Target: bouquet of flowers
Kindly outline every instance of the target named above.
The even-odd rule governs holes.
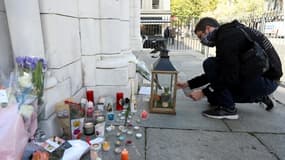
[[[47,69],[47,62],[43,58],[33,57],[26,57],[28,56],[23,57],[19,56],[20,57],[16,57],[16,85],[16,99],[19,104],[28,104],[33,101],[37,99],[38,105],[41,105],[43,102],[42,98],[43,94],[44,84],[44,73]]]

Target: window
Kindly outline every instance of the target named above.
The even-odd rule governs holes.
[[[159,0],[152,0],[152,9],[159,9]]]

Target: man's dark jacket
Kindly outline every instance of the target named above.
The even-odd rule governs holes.
[[[240,63],[239,59],[240,55],[244,53],[249,50],[251,46],[249,41],[242,32],[237,26],[241,26],[250,36],[253,40],[258,42],[262,48],[264,48],[269,57],[270,61],[270,68],[263,76],[269,79],[275,80],[279,80],[282,75],[282,70],[280,58],[270,42],[262,33],[256,30],[248,28],[241,24],[237,21],[233,21],[233,22],[222,25],[218,28],[215,38],[216,46],[216,61],[218,65],[217,73],[218,77],[215,84],[207,87],[202,91],[206,96],[215,90],[217,91],[234,86],[238,85],[246,79],[246,78],[240,76]],[[210,83],[205,75],[205,73],[188,81],[189,86],[191,89],[199,87],[208,83]]]

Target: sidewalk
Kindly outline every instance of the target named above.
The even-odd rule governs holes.
[[[179,90],[177,94],[176,115],[154,114],[150,114],[149,120],[145,121],[141,124],[144,128],[145,137],[144,141],[140,141],[138,145],[140,149],[145,149],[144,153],[140,150],[140,156],[134,154],[135,159],[158,160],[168,160],[172,159],[179,160],[242,160],[246,159],[251,160],[285,160],[285,107],[284,103],[285,95],[285,88],[279,88],[274,95],[277,101],[272,112],[265,111],[263,107],[258,104],[237,104],[238,111],[240,118],[237,120],[218,120],[206,118],[201,115],[202,111],[209,108],[205,98],[200,102],[195,102],[184,96],[183,92]],[[185,80],[201,73],[202,71],[201,64],[204,57],[200,54],[193,51],[188,53],[170,53],[171,60],[179,72],[179,78]],[[147,50],[141,53],[136,54],[139,59],[144,61],[149,65],[153,63],[157,58],[152,58]],[[145,100],[142,106],[148,110],[148,104]]]

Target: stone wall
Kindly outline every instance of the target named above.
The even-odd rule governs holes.
[[[111,96],[115,97],[116,92],[123,91],[126,97],[130,95],[130,81],[136,80],[135,65],[128,61],[134,61],[135,57],[132,53],[132,49],[140,49],[140,40],[138,28],[129,28],[132,27],[139,27],[139,14],[140,10],[135,10],[132,7],[134,3],[140,3],[139,0],[135,1],[129,0],[61,0],[23,0],[19,2],[16,0],[5,0],[5,4],[0,0],[0,21],[5,23],[0,23],[0,34],[7,34],[5,40],[7,44],[3,47],[4,43],[0,44],[0,48],[7,48],[7,54],[13,55],[9,49],[9,42],[11,41],[13,50],[15,56],[25,55],[45,57],[48,61],[48,71],[46,74],[46,80],[44,97],[46,102],[41,119],[40,126],[46,129],[49,135],[58,133],[57,127],[53,127],[55,122],[54,107],[56,103],[69,97],[73,97],[77,100],[85,94],[86,89],[90,89],[94,90],[96,100],[100,96]],[[7,14],[9,25],[5,24],[6,23],[4,7],[8,8]],[[8,39],[10,31],[11,40]],[[16,19],[20,17],[20,21]],[[132,1],[132,6],[129,2]]]

